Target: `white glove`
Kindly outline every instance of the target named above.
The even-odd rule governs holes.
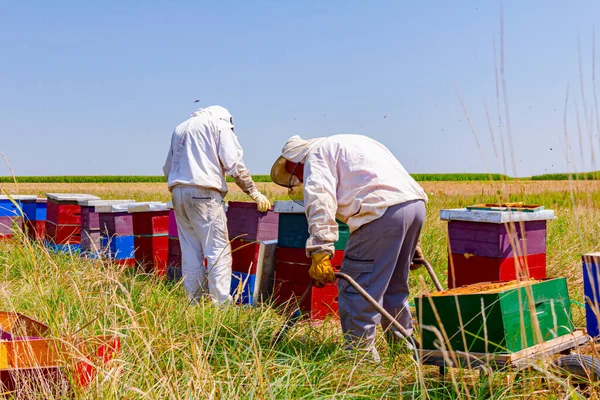
[[[264,195],[257,191],[251,194],[252,199],[257,203],[257,207],[260,212],[264,212],[268,211],[271,207],[271,204],[268,199]]]

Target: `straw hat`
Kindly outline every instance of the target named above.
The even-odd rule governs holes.
[[[278,185],[288,188],[291,188],[302,183],[303,169],[303,165],[294,163],[286,159],[282,156],[280,156],[273,165],[271,169],[271,180]]]

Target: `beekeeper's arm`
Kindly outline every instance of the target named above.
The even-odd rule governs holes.
[[[165,177],[168,180],[169,175],[171,168],[174,150],[173,147],[173,142],[175,138],[175,134],[173,134],[171,139],[171,143],[169,149],[167,157],[162,169]]]
[[[309,155],[304,168],[304,200],[310,235],[306,247],[307,255],[312,256],[318,253],[323,253],[333,257],[334,251],[334,244],[338,239],[338,225],[335,218],[337,210],[337,186],[338,182],[335,163],[323,149],[317,149]]]
[[[243,151],[232,128],[232,126],[223,121],[219,121],[219,127],[220,137],[218,153],[225,174],[232,177],[238,187],[252,198],[257,204],[260,211],[267,211],[271,206],[266,197],[259,192],[254,182],[250,173],[243,162]]]

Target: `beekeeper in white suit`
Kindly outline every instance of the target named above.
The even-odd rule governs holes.
[[[336,218],[349,226],[350,231],[341,270],[353,278],[391,314],[395,316],[408,332],[412,333],[412,320],[408,304],[408,273],[413,261],[423,257],[417,247],[419,237],[425,218],[426,194],[387,148],[373,139],[358,135],[336,135],[330,137],[307,140],[294,136],[288,140],[282,151],[282,155],[274,164],[271,173],[274,182],[287,187],[303,182],[304,201],[310,236],[306,244],[307,255],[313,259],[309,274],[317,286],[336,281],[330,260],[334,253],[334,243],[339,239]],[[380,358],[374,346],[376,327],[380,322],[388,333],[391,327],[345,280],[338,282],[338,304],[342,327],[348,347],[369,350],[376,361]],[[396,338],[388,334],[387,338]]]
[[[211,106],[194,112],[190,118],[177,126],[173,132],[170,148],[163,169],[172,196],[173,206],[177,221],[179,237],[182,254],[182,271],[184,287],[189,299],[196,302],[208,291],[214,303],[222,304],[231,301],[230,291],[232,264],[224,203],[223,199],[227,192],[226,176],[233,177],[237,185],[256,202],[260,211],[266,211],[272,206],[267,198],[257,190],[250,174],[243,161],[243,151],[234,132],[234,127],[231,114],[222,106]],[[204,258],[207,258],[207,269],[204,268]]]

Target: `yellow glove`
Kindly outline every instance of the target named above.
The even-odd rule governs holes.
[[[252,195],[253,200],[257,203],[257,207],[260,212],[264,212],[268,211],[271,207],[271,204],[268,199],[264,195],[259,192],[256,192],[256,193]]]
[[[331,263],[329,254],[321,253],[312,254],[312,263],[309,272],[310,277],[314,280],[314,283],[317,288],[323,287],[325,283],[335,282],[335,277],[333,268]]]

